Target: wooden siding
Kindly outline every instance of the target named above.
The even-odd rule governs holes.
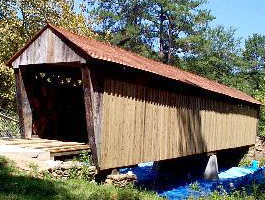
[[[86,120],[88,137],[89,143],[92,150],[92,156],[93,162],[97,167],[98,165],[98,158],[96,140],[95,135],[94,116],[94,112],[95,106],[94,108],[92,99],[94,95],[91,77],[91,73],[89,69],[86,67],[85,67],[81,69],[82,73],[83,86],[84,98],[86,114]]]
[[[234,105],[209,99],[202,97],[188,96],[163,90],[155,89],[122,81],[106,79],[105,81],[103,99],[103,128],[101,136],[100,168],[105,169],[132,165],[143,162],[163,160],[173,158],[194,154],[244,146],[251,145],[255,143],[257,123],[257,109],[244,106]]]
[[[77,54],[66,44],[57,36],[49,29],[47,29],[17,58],[12,64],[13,68],[18,68],[20,64],[21,65],[51,63],[74,62],[78,62],[85,63],[85,59],[84,59]]]
[[[17,108],[19,116],[20,126],[21,137],[26,139],[31,138],[32,132],[32,111],[29,100],[25,85],[23,78],[24,73],[22,73],[21,69],[15,69],[14,72],[16,84],[17,107]]]

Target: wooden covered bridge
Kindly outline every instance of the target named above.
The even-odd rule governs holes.
[[[253,98],[239,91],[182,70],[142,57],[138,55],[110,45],[74,34],[68,31],[51,25],[47,25],[15,55],[9,60],[8,65],[13,67],[15,71],[18,104],[18,108],[23,137],[30,138],[35,134],[41,138],[74,142],[88,142],[91,148],[94,162],[101,170],[133,165],[141,162],[165,160],[190,155],[252,145],[255,141],[260,103]]]

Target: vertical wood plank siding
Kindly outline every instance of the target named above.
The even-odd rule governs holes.
[[[97,167],[98,165],[98,161],[97,148],[95,134],[95,129],[94,122],[95,124],[94,116],[94,112],[95,106],[93,105],[92,96],[94,96],[94,92],[92,86],[91,73],[88,67],[81,67],[83,86],[84,98],[86,114],[87,129],[89,144],[92,151],[92,156],[93,162]]]
[[[76,62],[77,61],[83,63],[85,63],[85,59],[81,57],[78,55],[49,29],[47,29],[42,33],[40,37],[38,37],[11,65],[15,68],[19,68],[19,65],[40,64],[47,63],[74,62]]]
[[[106,79],[105,81],[103,99],[103,128],[101,138],[100,168],[103,169],[119,167],[131,165],[143,162],[162,160],[194,154],[244,146],[254,144],[255,140],[257,123],[257,110],[246,106],[238,106],[215,100],[194,96],[190,96],[152,88],[121,81]]]

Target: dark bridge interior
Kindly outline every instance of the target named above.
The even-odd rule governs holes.
[[[51,70],[36,70],[36,68],[33,70],[28,69],[24,73],[24,83],[26,84],[27,94],[29,98],[32,114],[33,127],[32,128],[33,135],[38,135],[40,138],[53,139],[64,141],[88,142],[86,127],[85,110],[83,93],[80,69],[58,69],[54,68]]]

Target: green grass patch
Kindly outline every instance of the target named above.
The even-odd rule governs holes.
[[[98,184],[80,179],[59,180],[47,177],[42,178],[37,178],[26,173],[22,172],[15,168],[12,162],[4,157],[0,157],[0,199],[13,200],[66,200],[64,199],[79,200],[93,199],[106,200],[136,200],[140,199],[149,200],[158,200],[164,198],[159,197],[156,193],[147,191],[141,191],[136,189],[132,186],[127,187],[123,188],[119,188],[112,186]]]

